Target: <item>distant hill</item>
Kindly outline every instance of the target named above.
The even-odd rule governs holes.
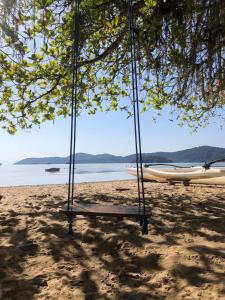
[[[109,154],[99,154],[95,155],[84,153],[77,153],[76,156],[76,162],[79,163],[120,163],[124,162],[124,157],[120,156],[117,156]],[[70,156],[69,158],[69,155],[66,159],[66,162],[69,163]]]
[[[214,147],[210,146],[199,146],[201,147],[197,147],[189,149],[173,152],[157,152],[153,154],[162,157],[164,157],[173,161],[174,162],[202,162],[214,160],[222,158],[225,158],[225,148]]]
[[[76,163],[82,164],[83,163],[134,163],[136,160],[136,155],[124,156],[117,156],[109,154],[101,154],[95,155],[83,153],[77,153],[76,156]],[[62,158],[58,157],[45,157],[43,158],[27,158],[22,160],[15,163],[16,165],[23,164],[21,165],[34,164],[68,164],[70,159],[69,157]],[[143,154],[143,163],[167,163],[172,162],[172,161],[163,157],[153,155]]]
[[[19,161],[14,164],[17,164],[48,164],[65,164],[66,162],[66,158],[58,157],[45,157],[41,158],[27,158]]]
[[[179,163],[198,162],[202,162],[209,161],[222,158],[225,158],[225,148],[214,147],[210,146],[203,146],[174,152],[161,152],[147,153],[143,153],[143,163],[168,163],[175,162]],[[76,153],[76,163],[134,163],[136,159],[136,155],[134,154],[126,156],[117,156],[109,154],[99,154],[95,155],[83,153]],[[46,157],[42,158],[27,158],[20,161],[16,162],[16,164],[62,164],[69,163],[69,157]]]

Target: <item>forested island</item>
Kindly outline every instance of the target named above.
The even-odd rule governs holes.
[[[179,163],[198,162],[203,162],[218,159],[225,157],[225,148],[214,147],[210,146],[203,146],[199,147],[196,147],[179,151],[171,152],[161,152],[147,153],[143,153],[143,163],[168,163],[175,162]],[[133,163],[137,160],[135,154],[124,156],[118,156],[110,154],[98,154],[96,155],[84,153],[76,153],[76,163]],[[69,156],[65,157],[54,157],[32,158],[27,158],[19,161],[14,164],[65,164],[69,163]]]

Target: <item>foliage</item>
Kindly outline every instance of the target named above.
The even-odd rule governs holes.
[[[225,9],[223,0],[157,0],[135,0],[133,6],[135,17],[135,31],[137,42],[137,53],[140,90],[140,99],[143,111],[153,108],[160,112],[165,105],[169,105],[174,117],[179,119],[181,125],[186,122],[191,126],[205,125],[211,116],[222,115],[225,98],[225,52]],[[11,133],[15,133],[17,128],[29,128],[47,120],[53,120],[58,116],[69,116],[70,110],[72,77],[71,73],[72,65],[71,61],[73,41],[73,21],[74,9],[72,0],[0,0],[0,27],[1,31],[0,48],[0,123]],[[126,0],[81,0],[80,56],[79,87],[78,95],[80,112],[84,109],[93,114],[98,110],[125,110],[130,114],[130,50]]]

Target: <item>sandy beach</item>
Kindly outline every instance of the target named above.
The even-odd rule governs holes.
[[[71,239],[67,233],[67,224],[66,217],[60,213],[60,208],[65,204],[67,196],[67,186],[61,185],[14,187],[0,188],[0,299],[147,299],[225,299],[225,187],[219,186],[202,186],[198,185],[186,187],[180,185],[172,186],[156,183],[145,183],[147,206],[152,209],[152,217],[150,221],[149,232],[147,236],[141,235],[139,224],[131,220],[77,218],[74,227],[74,235]],[[116,181],[115,182],[85,183],[77,185],[76,190],[79,201],[109,204],[136,204],[136,181]]]

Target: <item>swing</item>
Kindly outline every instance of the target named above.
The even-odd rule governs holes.
[[[136,48],[134,29],[133,7],[132,0],[128,0],[128,14],[130,38],[131,42],[130,47],[131,58],[132,92],[133,112],[134,118],[134,129],[135,139],[136,161],[137,181],[138,195],[138,206],[118,205],[89,204],[79,203],[74,201],[74,183],[75,163],[76,153],[75,155],[76,141],[77,100],[78,78],[78,73],[79,65],[78,67],[79,53],[79,24],[80,12],[79,10],[80,0],[75,0],[74,31],[74,41],[72,57],[73,65],[73,81],[71,103],[72,101],[71,110],[71,121],[70,144],[69,180],[68,187],[68,195],[67,204],[61,211],[67,216],[69,224],[69,234],[73,234],[73,222],[76,216],[79,215],[93,217],[101,216],[102,217],[112,217],[120,219],[126,217],[138,219],[140,222],[142,234],[148,234],[148,218],[150,215],[150,210],[146,208],[145,199],[143,176],[142,154],[141,147],[140,123],[139,116],[138,85],[137,80]]]

